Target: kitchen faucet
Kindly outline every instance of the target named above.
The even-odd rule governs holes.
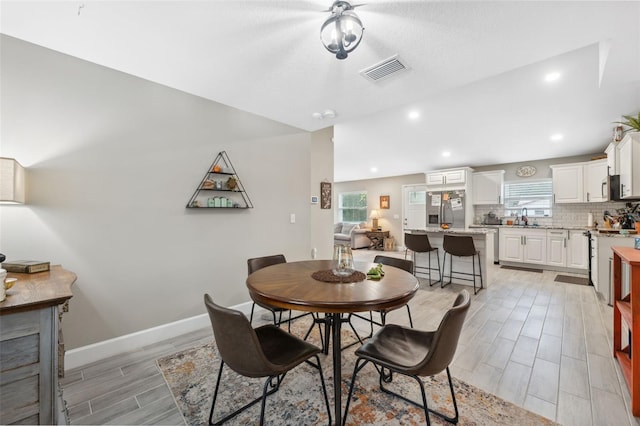
[[[525,207],[523,207],[521,211],[521,213],[522,219],[521,219],[525,226],[528,225],[528,219],[527,217],[528,213],[528,209]]]

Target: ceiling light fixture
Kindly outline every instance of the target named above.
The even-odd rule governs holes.
[[[378,171],[377,167],[371,167],[370,171],[373,173],[376,173]]]
[[[559,79],[561,75],[559,72],[552,72],[547,74],[546,74],[544,78],[545,82],[551,82],[555,81]]]
[[[563,135],[558,133],[559,134],[555,134],[551,135],[550,140],[553,141],[561,141],[563,139]]]
[[[442,152],[442,156],[445,157],[449,157],[451,156],[451,152],[447,151],[443,151],[445,152]]]
[[[419,118],[420,117],[420,113],[417,111],[411,111],[408,116],[409,116],[410,119],[415,120]]]
[[[324,23],[321,28],[321,41],[327,50],[336,55],[336,59],[345,59],[359,44],[362,38],[364,27],[357,14],[353,11],[354,7],[346,1],[337,0],[333,4],[330,10],[332,14]]]
[[[336,113],[334,110],[328,109],[321,113],[317,112],[312,113],[312,117],[319,120],[322,120],[326,118],[331,119],[336,117]]]

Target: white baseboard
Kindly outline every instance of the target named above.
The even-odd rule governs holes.
[[[141,348],[152,344],[211,326],[208,314],[203,314],[144,330],[73,349],[66,351],[65,356],[65,369],[72,369],[80,367],[120,354]],[[241,311],[249,316],[251,309],[252,301],[230,307]],[[264,310],[257,305],[254,314],[260,316]]]

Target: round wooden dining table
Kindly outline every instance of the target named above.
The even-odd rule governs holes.
[[[312,276],[314,272],[331,269],[331,260],[311,260],[307,261],[290,262],[274,265],[261,269],[249,275],[246,282],[250,295],[254,301],[282,308],[301,311],[325,313],[332,332],[332,344],[334,383],[334,409],[336,425],[341,423],[341,332],[342,314],[396,308],[404,305],[412,299],[418,290],[418,281],[415,276],[401,269],[390,266],[382,266],[385,274],[381,280],[366,280],[350,283],[332,283],[315,280]],[[355,269],[365,273],[376,264],[364,262],[355,262]]]

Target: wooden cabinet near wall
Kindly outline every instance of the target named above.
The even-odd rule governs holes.
[[[50,271],[31,274],[7,274],[18,279],[12,289],[8,290],[6,300],[0,303],[0,424],[57,424],[56,398],[58,394],[58,366],[59,306],[73,297],[70,288],[76,279],[76,275],[57,266],[53,266]]]

